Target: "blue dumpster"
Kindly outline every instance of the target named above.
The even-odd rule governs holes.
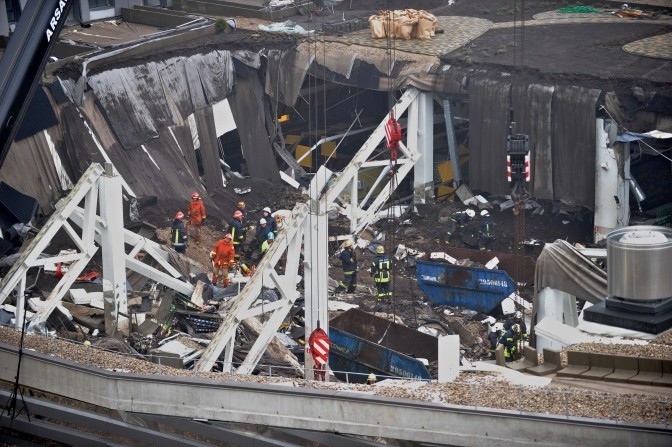
[[[458,266],[435,262],[417,261],[417,279],[418,285],[435,305],[443,305],[466,308],[485,313],[489,313],[515,290],[515,283],[505,271],[479,268]]]
[[[419,358],[425,358],[429,363],[438,361],[438,340],[431,336],[356,309],[351,309],[331,320],[329,324],[330,350],[329,365],[339,379],[362,384],[370,373],[383,376],[432,380],[432,377],[427,367]],[[343,372],[359,373],[346,376]]]

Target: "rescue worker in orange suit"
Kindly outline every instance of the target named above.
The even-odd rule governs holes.
[[[185,253],[186,251],[188,236],[185,228],[184,219],[184,213],[180,211],[176,213],[175,218],[172,224],[171,233],[171,243],[176,252],[181,253]]]
[[[236,210],[233,214],[233,219],[231,220],[229,230],[232,235],[233,244],[235,251],[235,258],[236,262],[239,261],[243,248],[245,241],[246,233],[246,229],[243,224],[244,214],[240,210]]]
[[[202,200],[198,192],[194,192],[191,197],[192,199],[189,205],[187,214],[188,226],[190,226],[194,229],[196,242],[200,244],[201,238],[201,228],[203,223],[206,219],[206,211]]]
[[[374,279],[377,291],[377,300],[380,301],[387,300],[387,301],[391,300],[392,294],[390,290],[391,272],[391,267],[392,263],[391,259],[387,254],[386,256],[384,248],[381,244],[376,247],[376,256],[375,256],[370,269],[371,275]]]
[[[349,239],[344,242],[344,248],[339,257],[342,262],[343,273],[344,279],[340,282],[335,290],[337,292],[347,291],[347,293],[352,293],[355,291],[357,283],[357,263],[356,254],[354,250],[352,240]]]
[[[235,265],[235,255],[234,246],[232,242],[232,234],[227,233],[224,238],[218,241],[213,248],[210,254],[210,256],[213,262],[213,285],[218,286],[218,281],[221,276],[224,287],[228,287],[229,283],[228,273],[229,269]]]

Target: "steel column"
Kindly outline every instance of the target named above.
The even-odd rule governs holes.
[[[101,230],[101,240],[103,249],[103,289],[105,324],[105,331],[108,336],[113,334],[118,330],[125,332],[129,329],[119,327],[119,313],[127,313],[126,267],[125,258],[125,248],[123,242],[124,236],[122,197],[122,186],[119,175],[115,171],[112,164],[105,163],[105,173],[100,179],[100,212],[101,218],[106,224]],[[85,220],[87,225],[94,220]],[[93,230],[90,237],[93,244]]]
[[[407,145],[422,154],[422,159],[415,164],[414,175],[414,189],[415,203],[425,204],[426,203],[432,203],[434,199],[433,138],[433,111],[434,103],[432,94],[421,92],[416,99],[409,107],[408,118]]]
[[[328,334],[328,295],[327,285],[329,276],[328,271],[328,218],[327,214],[329,205],[320,199],[322,192],[327,185],[333,173],[322,165],[311,182],[309,190],[310,202],[310,216],[305,222],[305,230],[306,240],[304,253],[305,279],[305,288],[306,292],[304,304],[305,318],[305,337],[306,341],[318,326]],[[304,364],[307,372],[313,370],[315,366],[308,343],[306,343]]]
[[[442,101],[443,105],[447,140],[453,175],[453,185],[456,189],[462,182],[462,177],[459,159],[459,154],[455,135],[453,119],[453,112],[450,100],[447,99]]]

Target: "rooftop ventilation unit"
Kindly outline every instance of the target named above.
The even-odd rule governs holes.
[[[584,315],[585,320],[638,331],[657,334],[672,327],[672,229],[664,227],[650,226],[634,226],[614,230],[607,235],[607,288],[608,296],[604,302],[586,309]]]

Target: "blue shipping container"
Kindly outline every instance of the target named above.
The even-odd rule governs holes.
[[[435,305],[443,305],[466,308],[485,313],[489,313],[506,298],[515,291],[515,283],[504,270],[492,270],[480,268],[456,266],[442,263],[425,261],[417,261],[417,279],[418,285]]]

